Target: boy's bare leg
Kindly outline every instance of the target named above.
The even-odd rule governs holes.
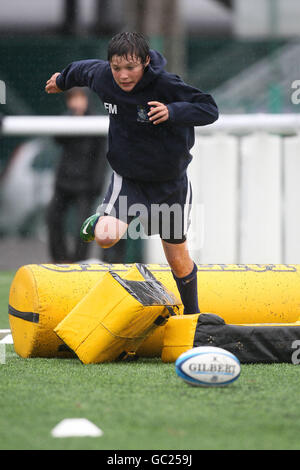
[[[179,244],[169,243],[163,240],[162,241],[163,248],[169,264],[181,298],[184,309],[184,314],[191,314],[200,313],[198,302],[197,279],[197,266],[191,258],[188,249],[186,241]]]
[[[184,242],[179,244],[169,243],[163,240],[162,241],[163,248],[167,260],[174,274],[179,278],[184,277],[191,273],[192,269],[193,269],[194,263],[190,256],[188,249],[187,242]]]

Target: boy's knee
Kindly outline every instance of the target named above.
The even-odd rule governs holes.
[[[109,235],[105,234],[95,234],[95,240],[98,245],[102,248],[109,248],[113,246],[118,240],[111,238]]]
[[[127,227],[125,223],[121,222],[114,218],[107,216],[101,217],[96,225],[95,230],[95,240],[98,245],[103,248],[109,248],[116,244],[123,235]]]

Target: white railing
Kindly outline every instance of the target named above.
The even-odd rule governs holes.
[[[70,135],[103,135],[107,134],[109,122],[107,116],[87,116],[83,117],[67,116],[5,116],[2,120],[1,134],[7,136],[29,136]]]
[[[194,157],[188,171],[193,187],[193,200],[192,223],[189,233],[190,248],[194,259],[200,263],[300,263],[300,183],[300,115],[295,114],[279,115],[257,114],[259,115],[223,115],[214,125],[196,128],[196,141],[192,151]],[[77,135],[95,134],[106,135],[108,128],[108,118],[102,116],[81,118],[77,117],[37,116],[7,116],[2,119],[2,134],[8,136],[28,136],[60,134]],[[147,262],[166,262],[158,239],[154,237],[146,243]]]
[[[103,135],[107,134],[109,122],[107,116],[89,116],[83,117],[61,116],[4,116],[2,120],[1,134],[6,136],[51,135]],[[209,134],[217,132],[222,132],[238,134],[244,134],[262,130],[262,131],[288,135],[300,132],[300,115],[296,114],[265,114],[221,115],[215,123],[209,126],[196,127],[196,135]]]

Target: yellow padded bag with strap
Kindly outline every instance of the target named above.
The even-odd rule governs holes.
[[[211,346],[224,349],[232,353],[239,359],[240,363],[293,363],[293,359],[295,351],[293,346],[300,336],[300,322],[282,323],[236,324],[227,324],[222,317],[215,314],[206,313],[188,315],[172,316],[166,323],[161,357],[163,362],[175,362],[180,355],[190,349],[201,346]]]
[[[68,347],[72,349],[83,364],[112,361],[122,359],[135,352],[144,340],[173,313],[172,308],[176,308],[180,303],[173,294],[162,285],[144,265],[137,264],[132,269],[132,278],[137,279],[137,270],[144,280],[131,280],[130,272],[126,275],[127,279],[122,278],[114,272],[109,271],[56,327],[54,331]]]

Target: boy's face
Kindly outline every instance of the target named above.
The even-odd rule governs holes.
[[[114,80],[118,85],[121,89],[127,92],[131,91],[140,80],[143,76],[144,72],[144,68],[148,65],[150,61],[150,57],[148,57],[146,62],[144,65],[141,61],[141,59],[135,56],[131,57],[120,56],[114,55],[111,60],[110,64]]]

